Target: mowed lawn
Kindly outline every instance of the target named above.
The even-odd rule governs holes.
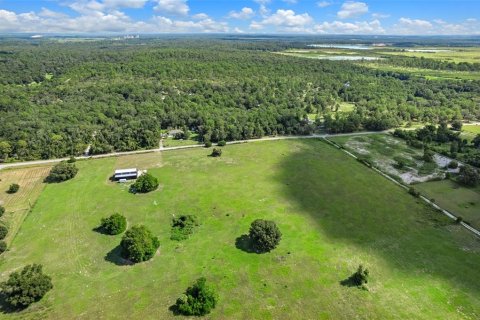
[[[108,178],[122,160],[113,158],[78,162],[79,174],[71,181],[47,186],[22,226],[9,251],[0,257],[0,279],[5,279],[9,273],[29,263],[41,263],[53,279],[54,288],[40,302],[21,312],[0,314],[1,318],[44,319],[179,319],[168,310],[181,293],[198,277],[205,276],[219,294],[218,306],[206,319],[478,319],[480,315],[480,241],[384,178],[322,141],[309,139],[268,142],[257,142],[225,147],[221,158],[207,157],[211,149],[180,150],[148,155],[156,168],[148,170],[160,179],[161,187],[158,191],[144,195],[129,194],[126,186],[110,182]],[[159,236],[161,244],[158,254],[149,262],[128,266],[118,264],[118,245],[122,236],[107,236],[94,231],[102,218],[116,212],[124,214],[130,225],[143,223]],[[275,220],[284,235],[279,247],[270,253],[260,255],[245,252],[235,247],[236,238],[246,233],[251,222],[258,218]],[[201,225],[189,240],[178,242],[169,240],[172,215],[195,214],[201,219]],[[361,262],[372,272],[368,291],[341,286],[339,282],[349,276]]]

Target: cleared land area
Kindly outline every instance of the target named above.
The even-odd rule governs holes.
[[[400,188],[332,146],[315,139],[252,143],[226,146],[221,158],[208,157],[212,149],[201,148],[163,153],[160,168],[156,157],[142,163],[161,182],[160,190],[144,195],[132,195],[124,185],[107,181],[121,157],[77,162],[80,171],[73,180],[47,186],[13,242],[10,250],[0,257],[1,281],[12,271],[28,263],[42,263],[47,274],[52,275],[54,288],[38,303],[21,313],[1,314],[2,318],[38,319],[111,318],[174,319],[169,308],[191,282],[203,275],[216,287],[220,297],[218,306],[207,319],[473,319],[480,317],[480,279],[477,274],[480,261],[480,241],[469,233]],[[118,246],[121,236],[107,236],[94,231],[101,218],[116,212],[126,215],[129,225],[144,223],[160,237],[160,251],[151,261],[131,266],[122,265],[118,255]],[[258,218],[275,220],[283,234],[279,247],[268,254],[253,254],[236,247],[236,239],[246,233],[251,222]],[[172,215],[196,214],[202,224],[188,240],[181,242],[170,241],[170,226]],[[342,286],[339,281],[348,278],[361,262],[372,271],[368,291]]]
[[[423,182],[435,178],[444,176],[444,172],[441,168],[444,162],[450,162],[444,157],[434,156],[436,162],[427,163],[422,158],[423,154],[423,150],[414,148],[407,145],[405,141],[388,135],[364,135],[362,136],[354,136],[334,137],[329,139],[341,145],[361,158],[373,164],[384,172],[408,184],[414,182]],[[403,168],[397,165],[399,161],[404,163]]]
[[[2,216],[1,221],[9,227],[9,233],[6,238],[7,243],[9,243],[20,227],[31,207],[36,201],[38,197],[44,188],[45,185],[43,181],[50,171],[51,166],[43,166],[39,167],[31,167],[18,169],[4,170],[0,171],[0,204],[4,206],[7,212]],[[6,191],[11,183],[16,183],[20,185],[20,188],[18,192],[14,194],[8,194]]]
[[[480,63],[480,48],[454,47],[437,47],[433,48],[425,47],[406,48],[399,48],[393,51],[391,48],[379,51],[383,54],[396,55],[414,57],[420,58],[421,57],[456,63],[463,62],[476,63]]]
[[[433,181],[419,184],[414,187],[429,199],[434,199],[437,204],[461,217],[475,228],[480,229],[480,188],[466,188],[450,180],[445,180],[441,181]]]

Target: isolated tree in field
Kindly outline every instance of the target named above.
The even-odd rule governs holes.
[[[5,225],[0,225],[0,240],[6,239],[5,238],[7,235],[9,230],[8,229]]]
[[[480,175],[477,170],[470,166],[465,165],[461,167],[459,173],[458,177],[458,181],[463,184],[470,187],[473,187],[477,186],[480,182]]]
[[[222,154],[222,149],[218,148],[213,148],[213,150],[211,154],[212,157],[220,157]]]
[[[202,316],[210,313],[212,309],[214,309],[217,303],[218,297],[214,289],[207,285],[206,279],[202,277],[197,280],[192,286],[187,289],[185,293],[181,297],[177,299],[175,306],[176,311],[184,315],[191,316]]]
[[[125,217],[117,213],[114,214],[107,218],[102,218],[101,223],[101,229],[106,233],[112,235],[116,235],[122,233],[126,230],[127,222]]]
[[[12,194],[17,193],[20,188],[20,186],[18,184],[14,183],[10,185],[8,191],[7,189],[7,193]]]
[[[130,188],[131,192],[136,193],[147,193],[153,191],[157,189],[159,185],[158,179],[150,174],[148,173],[143,173]]]
[[[4,207],[0,205],[0,217],[4,215],[3,214],[5,213],[5,208]]]
[[[210,141],[205,141],[205,146],[206,148],[210,148],[212,146],[212,142]]]
[[[78,172],[78,168],[76,167],[74,163],[62,162],[60,162],[60,163],[54,166],[45,180],[50,183],[62,182],[74,178]]]
[[[262,220],[263,219],[258,219],[251,223],[249,233],[249,237],[252,242],[253,249],[258,252],[268,252],[274,249],[279,244],[282,235],[280,231],[274,221]]]
[[[41,265],[36,264],[26,266],[19,272],[14,272],[10,275],[8,280],[0,284],[1,290],[6,302],[15,307],[23,308],[28,306],[32,303],[40,300],[47,292],[53,288],[51,278],[43,273]]]
[[[120,244],[122,248],[122,255],[124,258],[136,263],[139,262],[146,261],[153,257],[159,246],[159,241],[157,237],[153,235],[151,231],[142,225],[137,225],[139,226],[134,226],[126,232],[122,239]]]

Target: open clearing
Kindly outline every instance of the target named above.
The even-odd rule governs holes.
[[[220,298],[218,306],[207,319],[474,319],[480,318],[480,279],[477,274],[480,261],[480,241],[469,233],[400,188],[332,146],[315,139],[249,143],[224,147],[222,158],[207,157],[211,149],[198,148],[163,153],[160,166],[156,157],[140,163],[156,165],[150,172],[159,178],[162,187],[157,191],[143,196],[127,193],[125,186],[107,181],[122,158],[111,158],[76,162],[80,170],[74,180],[46,186],[8,251],[0,257],[0,276],[3,281],[9,273],[29,263],[42,263],[46,273],[52,275],[54,288],[39,302],[22,312],[0,314],[2,318],[39,319],[86,319],[115,318],[160,319],[177,318],[168,310],[180,294],[198,277],[204,276],[216,287]],[[119,265],[118,246],[121,236],[107,236],[94,231],[102,218],[116,212],[123,213],[131,224],[143,223],[159,236],[161,244],[159,252],[151,261],[132,266]],[[260,255],[245,252],[235,247],[236,239],[247,232],[251,222],[258,218],[275,220],[283,234],[279,247],[270,253]],[[202,223],[190,239],[180,242],[170,241],[170,223],[173,214],[196,214]],[[340,286],[339,282],[349,276],[361,262],[372,271],[368,291]],[[153,156],[146,154],[134,156],[140,158]]]
[[[372,163],[382,171],[401,180],[407,184],[415,182],[424,182],[436,178],[444,178],[444,170],[440,169],[450,162],[450,159],[439,155],[434,156],[435,163],[427,163],[422,160],[423,150],[413,148],[407,145],[405,141],[388,135],[365,135],[361,136],[349,136],[329,138],[331,140],[341,145],[358,156]],[[405,167],[399,169],[396,165],[398,159],[405,162]]]
[[[12,170],[4,170],[0,171],[0,204],[6,208],[6,212],[0,220],[9,227],[9,233],[6,238],[7,243],[9,243],[30,210],[31,205],[33,205],[45,186],[43,181],[50,171],[51,166],[43,166],[39,167],[31,167]],[[14,194],[8,194],[6,191],[11,183],[16,183],[20,185],[20,188],[18,192]]]
[[[450,180],[445,180],[441,181],[433,181],[419,184],[414,187],[429,199],[434,199],[437,204],[461,217],[466,221],[476,228],[480,230],[480,187],[474,188],[465,188]]]

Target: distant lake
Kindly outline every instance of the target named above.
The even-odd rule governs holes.
[[[320,48],[333,48],[344,49],[363,50],[369,50],[373,49],[372,47],[364,45],[346,44],[345,45],[339,44],[310,44],[309,47]]]
[[[379,57],[361,56],[341,55],[340,55],[334,55],[330,56],[319,56],[318,59],[328,60],[337,61],[343,61],[341,60],[352,61],[367,60],[369,61],[374,60],[378,60],[382,59]]]

